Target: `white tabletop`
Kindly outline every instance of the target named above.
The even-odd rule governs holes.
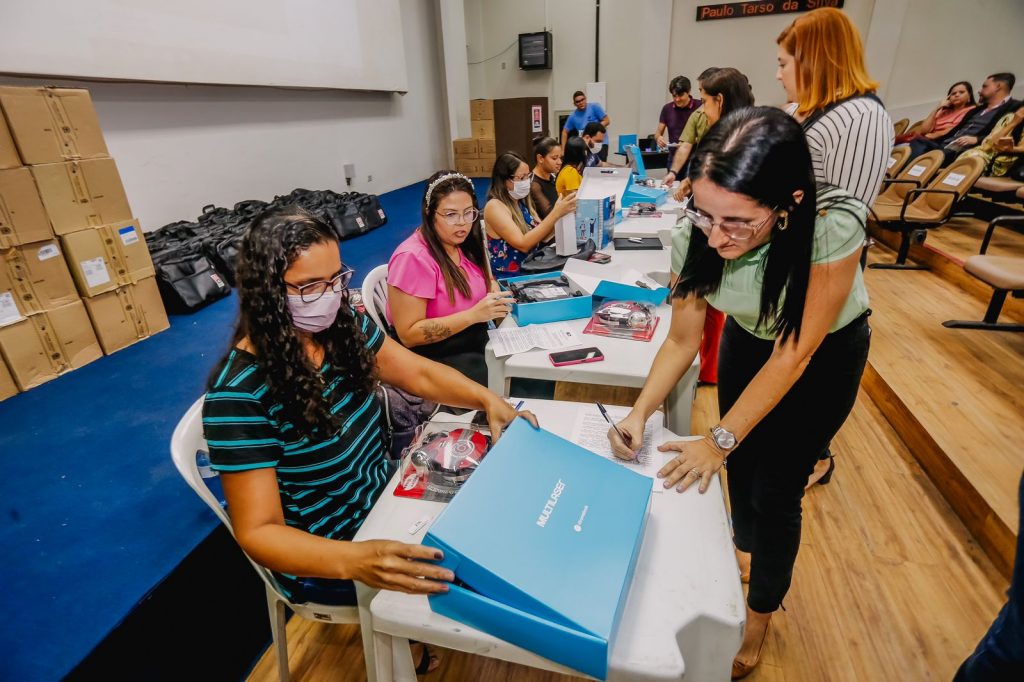
[[[614,226],[614,237],[658,237],[667,248],[671,246],[671,233],[678,216],[673,213],[663,211],[660,206],[658,211],[662,211],[661,215],[656,217],[637,217],[625,218]]]
[[[729,680],[731,661],[741,642],[745,608],[720,482],[716,476],[706,494],[700,495],[694,487],[681,495],[673,491],[653,493],[650,514],[632,586],[612,649],[609,680],[679,680],[685,672],[693,680]],[[375,631],[561,672],[572,672],[562,666],[431,611],[426,597],[383,591],[372,600],[371,609]],[[413,543],[421,541],[430,523],[411,534],[409,529],[425,516],[432,520],[443,508],[443,504],[395,497],[393,491],[399,478],[394,476],[354,539],[390,539]],[[530,399],[524,407],[536,413],[544,428],[569,439],[581,404]],[[665,431],[665,440],[677,439],[675,434]]]

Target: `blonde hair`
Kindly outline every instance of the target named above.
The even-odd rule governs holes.
[[[835,8],[819,8],[799,17],[779,35],[776,43],[795,58],[797,83],[797,113],[805,116],[841,100],[875,91],[879,85],[868,74],[865,66],[863,44],[859,33],[846,14]]]

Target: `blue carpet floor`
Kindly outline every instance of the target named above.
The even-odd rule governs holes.
[[[57,680],[68,673],[215,528],[216,519],[179,477],[169,457],[169,438],[180,416],[203,391],[206,376],[226,348],[236,313],[237,298],[233,295],[189,316],[171,317],[171,329],[24,394],[0,403],[0,454],[5,472],[0,481],[4,520],[0,527],[0,614],[0,680]],[[389,221],[385,227],[342,244],[342,259],[356,270],[356,284],[372,267],[387,261],[395,247],[420,223],[419,206],[425,186],[419,183],[381,196]],[[197,595],[197,613],[202,613],[207,595]],[[482,200],[488,183],[477,182]]]

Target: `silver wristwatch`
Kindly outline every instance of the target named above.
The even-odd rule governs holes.
[[[728,455],[738,444],[736,437],[733,433],[725,429],[721,425],[717,425],[711,428],[712,437],[717,447]]]

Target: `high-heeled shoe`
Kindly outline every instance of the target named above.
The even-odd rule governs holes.
[[[830,454],[829,457],[829,464],[828,468],[823,476],[817,482],[818,485],[827,485],[830,481],[834,472],[835,468],[835,460],[834,456]]]
[[[767,635],[771,625],[771,621],[769,620],[761,639],[756,656],[753,663],[744,663],[734,658],[731,671],[731,679],[735,680],[743,678],[750,674],[756,668],[760,661]]]

